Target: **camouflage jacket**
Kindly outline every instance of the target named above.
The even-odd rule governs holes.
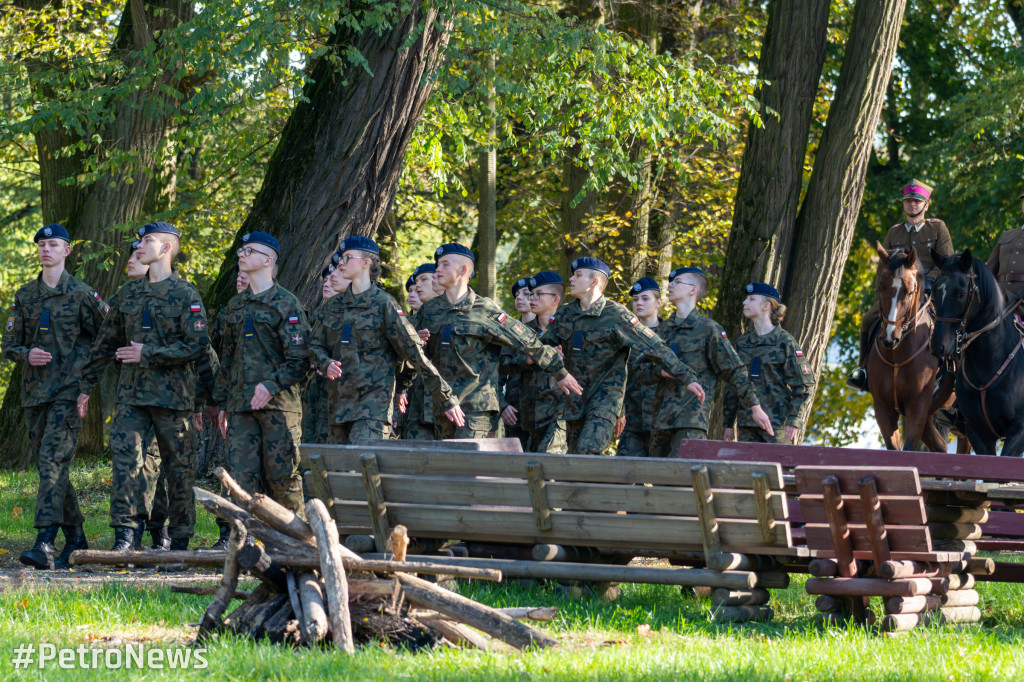
[[[351,288],[331,298],[326,304],[321,323],[316,326],[310,345],[310,361],[323,372],[333,359],[341,363],[343,373],[336,381],[328,381],[330,421],[333,425],[364,419],[391,422],[399,362],[410,362],[444,411],[459,404],[451,389],[424,354],[420,339],[395,299],[375,286],[357,295]]]
[[[248,289],[232,297],[226,307],[220,358],[221,364],[214,390],[214,399],[224,411],[235,412],[251,411],[250,405],[256,386],[261,382],[273,397],[264,409],[301,413],[301,394],[309,374],[308,347],[309,327],[303,307],[294,294],[275,283],[270,288],[257,294]]]
[[[410,368],[406,366],[403,373],[405,376],[399,382],[398,391],[405,390],[408,402],[405,415],[405,420],[414,420],[426,423],[433,423],[432,394],[425,386],[421,378],[414,372],[408,377]],[[423,328],[419,321],[419,311],[410,315],[410,322],[416,330]]]
[[[43,283],[41,273],[36,279],[17,290],[2,340],[3,356],[22,365],[21,401],[24,407],[36,406],[62,400],[77,400],[81,372],[90,355],[90,348],[100,329],[104,316],[109,308],[96,292],[65,271],[53,290]],[[54,358],[44,366],[34,367],[28,364],[28,353],[35,346],[50,353]]]
[[[602,297],[584,312],[576,299],[561,306],[540,338],[544,343],[562,348],[567,369],[583,387],[583,396],[572,394],[564,397],[564,419],[577,420],[591,414],[599,414],[614,421],[621,414],[626,380],[626,363],[631,349],[642,352],[652,363],[656,363],[685,384],[696,380],[693,371],[674,356],[653,331],[638,321],[636,317],[623,306]]]
[[[928,218],[918,230],[908,230],[905,222],[890,227],[883,241],[883,246],[887,251],[897,248],[909,249],[912,245],[917,251],[917,268],[928,278],[934,279],[938,277],[941,263],[936,264],[932,260],[930,249],[934,248],[939,253],[946,257],[953,255],[953,247],[948,230],[944,222],[940,219]]]
[[[525,430],[533,430],[554,420],[562,418],[564,406],[564,393],[550,373],[540,370],[535,363],[529,363],[527,355],[504,348],[500,357],[500,371],[512,378],[519,377],[520,390],[517,426]],[[524,323],[531,330],[539,335],[542,331],[538,321],[535,319]]]
[[[654,413],[654,401],[657,383],[646,383],[640,380],[640,373],[643,368],[644,353],[631,349],[627,365],[627,377],[624,401],[625,431],[636,432],[651,432]],[[657,333],[658,327],[650,328]],[[659,318],[659,326],[664,321]]]
[[[121,364],[116,400],[120,404],[160,407],[177,410],[193,411],[197,380],[195,363],[203,359],[209,346],[208,325],[200,296],[193,286],[173,274],[169,278],[152,284],[145,277],[129,281],[111,298],[110,308],[91,350],[90,359],[82,371],[80,393],[92,394],[104,368],[113,360],[116,350],[132,341],[143,344],[141,362]]]
[[[778,325],[770,332],[761,337],[752,328],[737,339],[735,349],[749,374],[750,383],[755,387],[762,407],[770,417],[773,429],[777,431],[784,426],[802,427],[805,409],[811,396],[811,388],[815,382],[814,375],[794,338]],[[729,428],[737,419],[740,427],[757,427],[749,412],[738,410],[737,394],[729,386],[724,395],[724,425]]]
[[[706,399],[702,405],[697,397],[674,382],[661,378],[659,369],[648,363],[641,372],[641,381],[657,381],[654,403],[653,430],[664,430],[686,428],[707,429],[718,379],[724,380],[736,389],[742,401],[749,408],[759,403],[757,395],[747,378],[742,362],[732,347],[722,326],[693,309],[684,320],[674,315],[659,325],[658,334],[677,356],[696,373],[697,379],[706,392]]]
[[[499,364],[499,372],[502,384],[500,395],[503,400],[502,408],[511,405],[521,412],[522,392],[522,385],[523,379],[522,370],[508,372],[501,368],[506,364],[513,364],[521,360],[524,364],[527,357],[510,348],[502,348]],[[537,334],[540,330],[536,323],[520,321]],[[516,424],[521,427],[521,423]]]
[[[566,375],[561,359],[555,351],[541,344],[536,335],[526,325],[506,314],[490,299],[480,296],[470,289],[468,295],[456,304],[450,303],[445,295],[426,301],[419,311],[419,322],[422,328],[429,330],[428,355],[451,386],[466,413],[497,411],[502,410],[503,400],[499,395],[499,360],[501,348],[508,347],[530,355],[539,368],[553,374],[558,380]]]

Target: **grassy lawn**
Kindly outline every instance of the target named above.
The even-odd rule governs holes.
[[[768,625],[730,626],[713,624],[708,617],[710,603],[666,586],[624,585],[623,596],[612,605],[590,598],[568,599],[547,588],[465,583],[461,592],[493,606],[555,605],[561,610],[556,620],[540,626],[559,638],[562,645],[552,650],[519,653],[440,650],[416,655],[368,645],[349,658],[333,652],[298,651],[232,638],[215,640],[205,654],[206,669],[119,671],[118,676],[149,679],[212,678],[230,680],[270,679],[449,680],[679,679],[744,680],[931,680],[1017,679],[1024,664],[1024,587],[1017,585],[978,583],[985,620],[979,628],[932,627],[897,636],[885,636],[854,628],[821,630],[812,627],[813,605],[798,576],[788,590],[773,591],[776,621]],[[11,660],[15,645],[46,642],[69,647],[121,647],[130,642],[181,650],[195,632],[187,625],[198,621],[210,598],[171,594],[165,584],[138,581],[156,575],[143,571],[112,574],[109,582],[80,589],[11,583],[0,589],[0,679],[94,679],[96,670],[60,670],[53,661],[46,669],[15,672]],[[32,541],[33,476],[26,474],[1,473],[0,486],[0,565],[10,577],[18,552]],[[86,532],[103,548],[111,538],[106,525],[105,466],[85,465],[75,471],[74,482],[83,493],[91,521]],[[216,537],[212,519],[201,511],[198,526],[202,545]],[[175,583],[175,573],[162,582]]]

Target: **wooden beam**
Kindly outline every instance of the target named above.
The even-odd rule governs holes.
[[[543,464],[539,461],[531,461],[526,464],[527,481],[537,530],[543,532],[552,530],[551,513],[551,508],[546,491]]]
[[[371,522],[378,551],[386,551],[387,541],[391,534],[384,494],[382,486],[380,473],[375,455],[371,453],[365,453],[359,456],[359,463],[361,468],[365,494],[369,509]]]
[[[722,552],[722,545],[714,503],[714,496],[711,490],[710,480],[707,467],[703,465],[694,465],[690,470],[693,487],[693,492],[698,511],[698,520],[703,548],[706,558]]]

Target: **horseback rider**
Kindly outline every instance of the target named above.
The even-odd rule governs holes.
[[[901,198],[906,221],[890,227],[882,245],[887,250],[917,248],[917,268],[925,274],[925,296],[930,294],[931,286],[938,274],[940,263],[932,262],[931,249],[947,257],[954,252],[949,233],[945,223],[940,219],[924,217],[929,205],[932,188],[916,179],[902,189]],[[853,371],[847,381],[847,385],[862,391],[867,391],[867,377],[866,366],[870,348],[880,319],[879,308],[876,302],[864,316],[861,325],[858,367]]]
[[[1008,304],[1016,300],[1019,306],[1024,297],[1024,245],[1024,226],[1003,232],[985,264],[991,270],[1000,286]],[[1024,191],[1017,198],[1022,201],[1022,212],[1024,212]]]

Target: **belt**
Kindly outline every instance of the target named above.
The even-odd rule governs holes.
[[[1024,282],[1024,274],[1008,274],[998,276],[997,279],[1000,282]]]

